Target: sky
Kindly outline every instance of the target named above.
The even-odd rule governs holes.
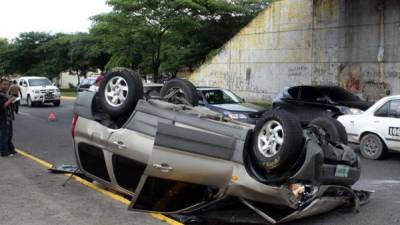
[[[104,12],[108,12],[112,9],[106,5],[106,0],[0,0],[0,37],[9,39],[10,40],[16,38],[20,33],[24,32],[35,31],[56,33],[61,32],[66,33],[83,32],[87,31],[91,25],[90,17]]]

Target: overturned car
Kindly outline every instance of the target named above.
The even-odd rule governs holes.
[[[289,221],[326,212],[341,206],[351,206],[356,209],[368,200],[369,192],[354,190],[350,187],[359,180],[360,174],[359,159],[352,149],[348,147],[344,127],[334,119],[320,118],[312,122],[307,128],[303,129],[296,117],[284,111],[276,110],[265,113],[255,126],[234,121],[204,107],[197,106],[198,98],[195,87],[189,81],[177,79],[169,81],[163,88],[159,99],[144,98],[142,82],[133,71],[126,69],[115,69],[107,74],[101,85],[98,93],[82,92],[75,103],[72,132],[77,164],[86,176],[97,181],[106,186],[132,196],[131,210],[177,215],[184,221],[209,211],[220,210],[232,201],[251,211],[260,219],[266,222],[273,223]]]

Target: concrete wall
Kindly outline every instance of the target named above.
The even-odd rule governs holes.
[[[394,0],[282,0],[275,2],[265,10],[237,35],[224,46],[218,54],[196,70],[188,78],[198,85],[204,85],[225,87],[233,90],[243,97],[255,101],[271,100],[283,87],[303,84],[324,85],[339,85],[372,100],[381,97],[389,90],[394,94],[400,94],[400,1]]]

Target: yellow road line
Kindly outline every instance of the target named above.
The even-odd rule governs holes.
[[[130,201],[122,196],[115,193],[109,191],[103,188],[85,180],[77,176],[73,175],[72,178],[76,181],[82,184],[87,187],[88,187],[105,195],[123,204],[128,205],[130,204]],[[47,169],[51,168],[53,165],[30,154],[26,152],[19,149],[16,149],[17,153],[37,163]],[[167,223],[171,225],[183,225],[183,224],[161,214],[151,213],[151,216],[156,219]],[[64,175],[69,177],[71,175],[69,174],[64,174]]]
[[[159,220],[167,223],[171,225],[183,225],[183,224],[170,218],[165,216],[161,214],[151,213],[151,216]]]
[[[76,98],[77,97],[67,96],[61,96],[61,99],[70,100],[75,100]]]
[[[25,152],[19,149],[16,149],[17,153],[18,153],[23,156],[33,161],[34,161],[47,169],[51,168],[52,166],[53,165],[49,163],[40,159]]]

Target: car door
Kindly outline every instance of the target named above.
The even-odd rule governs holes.
[[[20,97],[24,100],[26,100],[27,96],[27,91],[28,85],[26,80],[25,79],[21,79],[19,82],[19,85],[21,90],[22,96]]]
[[[157,114],[160,110],[156,107],[146,102],[139,102],[130,119],[125,123],[121,129],[114,130],[107,141],[107,149],[109,152],[111,159],[111,165],[108,165],[111,171],[111,178],[112,182],[131,194],[134,194],[144,173],[153,150],[153,146],[157,130],[158,123],[172,124],[174,115],[170,113],[165,113]],[[144,111],[140,109],[144,107]]]
[[[197,123],[199,128],[211,122],[205,120],[190,118],[188,123],[182,123],[174,120],[174,124],[162,123],[158,123],[153,147],[143,176],[140,181],[131,204],[130,209],[138,211],[169,213],[175,213],[192,210],[200,207],[204,205],[208,202],[217,199],[224,194],[232,175],[233,167],[233,162],[229,160],[232,156],[235,143],[235,139],[228,136],[214,133],[204,129],[193,127],[193,123]],[[185,120],[181,114],[178,118]]]
[[[375,112],[373,120],[371,121],[376,128],[380,135],[384,138],[388,148],[396,150],[400,150],[400,100],[391,100],[386,103]]]

